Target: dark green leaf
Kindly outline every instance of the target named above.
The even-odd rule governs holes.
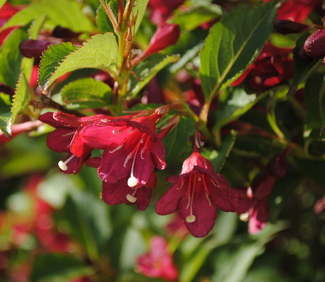
[[[72,82],[63,87],[60,93],[62,97],[63,102],[72,108],[93,108],[105,106],[110,100],[111,89],[108,85],[103,82],[90,78],[83,78],[85,79],[80,79]]]
[[[40,15],[46,15],[54,24],[69,28],[77,32],[89,32],[93,30],[93,26],[89,19],[82,13],[80,4],[76,1],[62,0],[42,0],[31,4],[25,8],[20,11],[11,18],[9,20],[2,28],[6,28],[12,26],[20,25],[25,25],[29,23]]]
[[[238,7],[228,14],[218,23],[212,28],[205,42],[204,47],[201,52],[201,61],[200,74],[205,95],[210,99],[215,95],[217,91],[223,84],[236,77],[256,56],[269,36],[272,30],[272,23],[276,12],[275,4],[273,2],[262,5],[256,6],[242,6]]]
[[[317,74],[312,76],[307,80],[304,91],[304,99],[306,107],[306,119],[305,121],[309,128],[324,128],[325,126],[325,86],[324,88],[325,83],[324,74]]]
[[[27,33],[19,29],[12,32],[5,41],[0,51],[0,82],[10,87],[15,88],[19,77],[22,57],[19,47],[21,42],[27,38]]]
[[[171,168],[178,168],[191,151],[192,145],[189,139],[195,132],[195,124],[192,119],[185,117],[181,117],[180,121],[176,127],[166,136],[165,141],[167,153],[167,162]]]
[[[70,233],[86,250],[89,256],[94,259],[98,258],[100,253],[107,242],[111,234],[110,219],[107,205],[99,199],[88,193],[80,191],[74,191],[68,197],[64,206],[62,209],[63,217],[62,219],[66,222]]]
[[[45,51],[41,59],[40,65],[39,76],[39,84],[43,87],[45,87],[47,82],[51,75],[56,69],[61,62],[62,62],[65,57],[77,49],[77,48],[70,43],[61,43],[63,44],[52,45]]]
[[[135,75],[132,80],[131,83],[131,91],[130,96],[132,97],[136,97],[140,92],[151,80],[158,72],[168,65],[176,61],[180,58],[176,55],[170,56],[166,56],[159,54],[155,54],[137,66],[134,71],[135,71]]]
[[[70,255],[56,254],[50,253],[52,254],[44,254],[37,256],[34,262],[30,279],[31,282],[68,282],[74,278],[78,278],[84,275],[89,275],[93,273],[93,270],[89,266],[85,265],[82,261],[77,258]]]
[[[231,132],[231,134],[227,136],[223,142],[219,151],[216,155],[216,156],[211,159],[210,159],[213,165],[215,170],[219,172],[221,171],[226,161],[229,156],[236,141],[237,134],[235,132]]]
[[[82,45],[84,46],[78,48],[73,52],[66,56],[59,64],[56,68],[54,72],[49,76],[46,83],[48,88],[56,79],[69,72],[84,68],[94,68],[113,71],[116,69],[118,57],[118,48],[116,40],[112,33],[106,33],[104,34],[99,34],[92,37],[87,41]]]

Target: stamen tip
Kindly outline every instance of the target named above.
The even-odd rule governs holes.
[[[126,198],[130,203],[135,203],[137,200],[137,198],[130,194],[128,194],[127,193]]]
[[[190,215],[186,217],[185,221],[188,223],[194,223],[196,220],[196,216],[194,215]]]
[[[61,161],[59,161],[58,164],[58,166],[61,170],[66,171],[68,170],[68,168],[65,162]]]
[[[249,214],[248,213],[244,213],[242,214],[241,214],[239,218],[240,218],[241,221],[246,222],[249,220]]]
[[[139,180],[133,176],[131,176],[128,180],[127,182],[128,186],[132,188],[136,186],[137,184],[138,186]]]

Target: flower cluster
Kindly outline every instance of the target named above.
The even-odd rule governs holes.
[[[152,191],[156,184],[156,178],[155,169],[163,170],[166,166],[165,157],[165,150],[162,140],[168,131],[168,127],[157,133],[156,124],[166,112],[164,106],[148,114],[141,113],[134,115],[115,117],[103,115],[96,115],[88,117],[80,117],[60,112],[43,114],[40,119],[56,128],[53,132],[48,135],[48,145],[53,151],[69,153],[67,159],[58,163],[60,169],[66,173],[77,173],[84,163],[97,168],[99,176],[103,182],[102,200],[109,204],[134,204],[140,210],[146,209],[150,202]],[[184,161],[180,175],[176,177],[171,177],[172,186],[162,197],[157,204],[157,213],[164,215],[177,211],[191,233],[197,237],[205,236],[213,227],[218,209],[225,211],[241,213],[248,210],[251,200],[247,198],[244,191],[233,189],[222,175],[214,171],[211,163],[196,150]],[[92,157],[91,153],[95,149],[104,151],[100,157]]]

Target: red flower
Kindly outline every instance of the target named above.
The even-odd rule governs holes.
[[[66,173],[75,173],[79,171],[82,165],[88,158],[90,156],[91,148],[83,143],[79,135],[80,130],[85,126],[93,123],[102,119],[107,119],[107,116],[103,115],[96,115],[88,117],[78,117],[74,115],[60,112],[52,113],[54,112],[49,112],[40,116],[40,120],[56,128],[57,129],[49,134],[47,140],[47,144],[49,148],[56,152],[66,152],[70,154],[67,160],[58,162],[58,165],[61,170]],[[78,150],[78,155],[71,154],[73,150]]]
[[[232,86],[237,86],[241,84],[245,81],[247,81],[252,89],[258,90],[262,91],[271,87],[273,87],[285,81],[291,77],[293,73],[293,62],[290,57],[291,49],[288,49],[276,47],[270,44],[266,44],[261,53],[255,61],[251,64],[237,80],[232,83]]]
[[[273,159],[270,162],[266,169],[266,174],[259,179],[253,187],[248,189],[248,197],[252,199],[252,205],[248,211],[249,221],[249,231],[251,234],[255,234],[263,229],[268,221],[269,216],[268,203],[268,198],[271,193],[274,186],[277,180],[285,175],[287,171],[287,164],[285,158],[289,150],[285,150],[285,151],[278,155]]]
[[[280,7],[277,12],[277,19],[282,20],[289,20],[295,22],[302,22],[306,19],[319,3],[321,1],[317,0],[286,0]],[[264,2],[269,2],[272,0],[264,0]]]
[[[149,5],[149,6],[151,10],[150,17],[153,23],[158,24],[165,22],[175,9],[179,6],[185,1],[183,0],[150,0]]]
[[[95,125],[88,126],[81,130],[80,135],[85,143],[94,148],[104,150],[103,156],[98,167],[99,175],[104,182],[115,183],[123,179],[128,178],[127,183],[129,187],[135,187],[138,185],[147,185],[154,169],[155,168],[162,170],[166,167],[165,158],[165,150],[162,141],[163,134],[156,134],[156,122],[161,118],[162,114],[158,108],[152,115],[133,117],[122,117]],[[78,156],[78,152],[74,149],[74,153]]]
[[[319,29],[310,35],[306,40],[304,44],[304,50],[307,55],[313,58],[321,58],[325,56],[325,50],[324,52],[325,44],[325,29]]]
[[[194,152],[184,161],[181,173],[178,177],[175,177],[173,186],[168,190],[158,202],[156,208],[157,213],[164,215],[178,211],[180,215],[183,219],[188,229],[194,236],[201,237],[205,236],[212,228],[215,222],[217,209],[228,211],[235,211],[240,213],[248,210],[251,202],[242,191],[232,189],[224,177],[214,171],[210,162],[197,152]]]
[[[137,271],[141,273],[146,276],[154,278],[160,278],[172,281],[172,280],[176,280],[178,276],[178,272],[176,266],[174,265],[172,255],[168,252],[167,247],[167,243],[165,239],[157,236],[152,238],[150,244],[150,252],[143,255],[137,258],[137,263],[136,267]]]
[[[156,177],[153,172],[147,184],[144,186],[138,184],[137,186],[133,187],[129,187],[126,179],[123,179],[117,182],[112,184],[108,182],[104,182],[103,187],[102,198],[106,203],[111,205],[122,204],[132,204],[136,205],[139,210],[145,210],[148,206],[150,202],[152,193],[152,189],[156,186]]]
[[[147,48],[142,54],[133,60],[133,65],[135,65],[142,61],[146,58],[176,43],[180,35],[180,29],[178,25],[174,24],[172,24],[164,23],[159,26],[152,38]]]
[[[249,233],[253,234],[257,233],[263,229],[267,223],[269,216],[268,203],[267,198],[271,193],[274,185],[276,181],[275,177],[271,175],[267,176],[259,183],[253,188],[255,192],[252,196],[253,198],[253,203],[251,207],[248,212],[249,220]]]
[[[0,26],[4,25],[8,20],[20,10],[19,8],[15,7],[9,3],[5,3],[0,9]]]

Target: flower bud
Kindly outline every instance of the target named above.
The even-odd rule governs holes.
[[[175,44],[177,41],[180,35],[180,29],[178,25],[174,24],[169,24],[165,23],[165,24],[160,25],[153,36],[150,42],[148,47],[144,53],[143,57],[147,57],[164,49],[171,45]]]
[[[275,31],[279,33],[284,34],[298,33],[303,31],[308,28],[308,26],[304,24],[287,20],[276,20],[274,23],[274,27]]]
[[[26,57],[31,58],[37,58],[41,57],[42,53],[46,50],[51,43],[47,41],[41,40],[32,40],[28,39],[30,40],[25,40],[21,43],[20,48],[21,54]]]
[[[304,44],[304,50],[307,54],[308,55],[313,58],[320,58],[325,56],[325,29],[320,29],[315,32],[309,36],[306,40]]]
[[[66,39],[70,39],[77,38],[79,35],[79,33],[76,33],[71,30],[70,29],[59,26],[56,26],[52,32],[52,36],[58,38]]]

